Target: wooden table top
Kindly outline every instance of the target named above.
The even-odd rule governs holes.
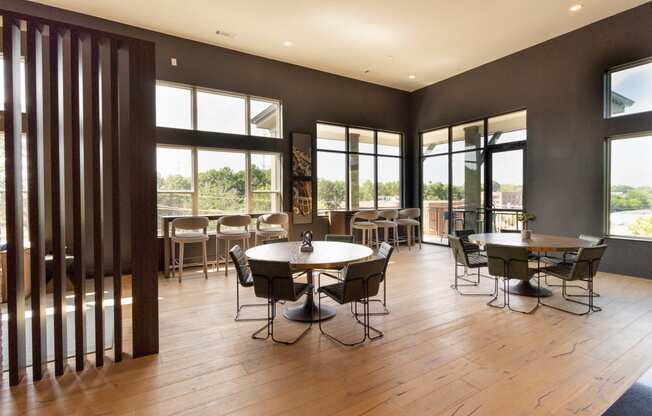
[[[480,245],[491,244],[518,247],[524,247],[533,252],[544,252],[567,251],[593,246],[591,242],[576,238],[552,235],[538,234],[532,233],[530,240],[523,240],[520,233],[482,233],[480,234],[473,234],[468,237],[470,241]]]
[[[314,248],[313,252],[300,252],[301,242],[290,242],[265,244],[248,249],[245,254],[248,258],[256,260],[279,261],[283,261],[290,262],[292,267],[296,269],[330,269],[343,267],[351,263],[365,259],[371,256],[373,252],[369,247],[358,244],[339,242],[313,241],[312,243]]]

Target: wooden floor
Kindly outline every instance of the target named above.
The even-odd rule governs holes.
[[[110,414],[195,415],[421,415],[599,415],[652,364],[652,281],[612,275],[599,275],[597,286],[604,311],[587,317],[577,317],[544,308],[529,316],[485,306],[486,298],[460,297],[449,286],[452,276],[452,264],[448,250],[427,245],[420,250],[400,250],[389,269],[388,286],[391,315],[374,319],[373,324],[385,331],[384,339],[355,348],[340,347],[322,336],[316,326],[298,345],[286,346],[249,338],[260,322],[233,322],[235,277],[212,273],[207,281],[197,273],[189,274],[180,286],[175,280],[160,280],[160,355],[114,364],[110,361],[99,371],[90,366],[85,372],[9,388],[5,376],[0,392],[0,415],[27,414],[106,415]],[[327,324],[331,331],[351,339],[361,331],[344,307],[339,307],[337,316]],[[303,327],[279,317],[277,328],[279,337],[296,335]],[[520,306],[528,306],[532,300],[517,298]],[[250,291],[245,290],[247,300],[252,300]]]

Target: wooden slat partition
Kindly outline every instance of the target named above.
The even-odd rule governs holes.
[[[27,28],[25,66],[26,87],[27,133],[27,160],[28,186],[30,254],[31,268],[31,299],[32,367],[34,380],[41,380],[47,361],[46,304],[45,249],[44,167],[44,141],[43,137],[44,123],[43,101],[44,97],[43,88],[43,40],[40,27],[35,24],[29,24]]]
[[[67,330],[66,301],[65,297],[67,282],[65,251],[65,154],[64,147],[65,143],[63,127],[59,120],[63,112],[58,110],[63,106],[63,89],[59,87],[60,79],[63,75],[63,56],[62,45],[63,41],[56,27],[51,25],[49,29],[50,74],[50,106],[49,110],[50,132],[50,171],[51,179],[52,241],[53,275],[54,341],[55,375],[63,375],[68,354],[67,341]]]
[[[3,271],[8,277],[9,357],[10,384],[17,385],[24,377],[26,367],[24,261],[23,245],[22,132],[26,132],[31,282],[33,379],[42,379],[47,368],[47,346],[50,339],[54,345],[54,368],[56,376],[64,374],[67,367],[68,323],[66,305],[70,277],[74,294],[75,369],[82,372],[86,363],[88,331],[85,311],[87,266],[93,269],[95,366],[102,366],[105,360],[104,265],[109,266],[113,289],[114,361],[123,359],[122,298],[122,273],[131,273],[133,282],[133,352],[135,357],[158,352],[158,309],[157,282],[154,96],[155,86],[154,47],[152,43],[0,10],[2,19],[5,101],[4,119],[8,257],[7,270]],[[21,51],[21,23],[26,29],[25,56],[26,126],[22,126],[20,73]],[[49,270],[52,282],[53,332],[47,332],[47,309],[46,274]],[[67,263],[70,257],[73,268],[69,277]],[[131,261],[128,265],[122,260],[125,253]]]
[[[100,135],[100,106],[99,102],[100,86],[99,47],[96,36],[91,36],[89,40],[90,46],[90,85],[85,87],[87,92],[90,88],[90,107],[84,110],[85,115],[88,109],[89,116],[86,120],[91,122],[92,161],[93,217],[94,292],[95,304],[95,324],[95,346],[96,366],[101,367],[104,361],[104,319],[103,315],[104,273],[103,226],[103,169],[101,157],[102,153],[102,143]]]
[[[19,384],[25,375],[26,366],[25,318],[23,219],[22,179],[21,94],[20,76],[21,42],[20,21],[10,14],[3,14],[4,91],[5,97],[4,121],[5,163],[6,214],[7,259],[7,270],[3,272],[7,275],[8,307],[8,344],[9,378],[12,385]]]

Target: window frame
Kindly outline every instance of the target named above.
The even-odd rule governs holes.
[[[368,209],[401,209],[404,205],[404,194],[405,186],[404,182],[405,156],[405,135],[400,132],[390,130],[373,128],[325,121],[317,121],[315,125],[315,137],[317,140],[317,132],[319,124],[344,128],[344,150],[320,149],[316,146],[316,161],[320,152],[327,153],[341,154],[345,156],[345,187],[344,191],[345,197],[345,210],[351,210],[350,199],[350,155],[356,155],[369,156],[373,157],[373,162],[374,170],[373,174],[374,180],[374,204],[373,208],[356,208],[361,210]],[[399,207],[378,208],[378,157],[399,159]],[[350,129],[359,130],[367,130],[373,132],[373,152],[355,152],[350,150]],[[399,135],[399,155],[390,155],[382,153],[378,153],[378,132],[393,134]],[[316,198],[317,216],[326,216],[329,210],[327,209],[319,209],[318,165],[315,169],[317,187]]]
[[[156,80],[156,85],[162,85],[170,87],[188,89],[191,93],[191,128],[188,130],[199,131],[205,131],[220,134],[232,134],[267,139],[283,139],[283,105],[281,100],[277,99],[222,90],[201,86],[197,86],[169,81],[161,80]],[[202,130],[197,129],[197,92],[202,92],[206,93],[240,98],[244,99],[245,103],[244,119],[245,133],[243,134]],[[277,104],[278,108],[277,121],[278,129],[278,133],[277,137],[270,137],[254,135],[251,134],[250,117],[251,99],[259,101],[265,101]],[[165,128],[171,127],[158,126],[156,127]]]
[[[224,152],[244,154],[245,158],[245,208],[244,213],[251,214],[262,214],[267,212],[253,212],[253,194],[258,193],[276,195],[276,203],[279,208],[278,212],[283,210],[283,154],[279,152],[236,149],[199,146],[175,145],[165,144],[157,144],[157,148],[168,148],[191,151],[191,177],[192,189],[189,191],[160,191],[157,187],[157,200],[159,193],[170,194],[177,194],[190,195],[192,202],[192,215],[199,215],[199,166],[198,157],[200,151]],[[278,181],[278,189],[266,191],[253,191],[252,187],[251,172],[251,154],[265,154],[277,157]],[[162,230],[157,230],[158,237],[162,236]],[[158,217],[158,206],[157,208],[157,219]]]
[[[652,242],[652,237],[638,236],[630,235],[612,234],[610,229],[611,225],[610,217],[611,213],[611,176],[612,162],[611,158],[612,154],[611,145],[614,141],[648,137],[652,142],[652,130],[648,131],[644,131],[610,136],[605,138],[604,151],[604,178],[603,217],[603,233],[606,238],[647,242]]]
[[[619,65],[610,68],[605,71],[604,77],[603,108],[604,113],[603,115],[604,119],[612,119],[643,114],[652,113],[652,108],[647,110],[631,113],[627,113],[612,115],[611,112],[611,77],[613,73],[619,72],[630,69],[649,64],[652,64],[652,56],[649,57]]]

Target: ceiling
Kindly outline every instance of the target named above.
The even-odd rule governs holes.
[[[649,0],[354,0],[273,0],[136,0],[39,0],[37,2],[252,54],[409,91],[415,90],[644,3]],[[569,8],[579,2],[585,7],[572,13]],[[216,30],[226,31],[231,36],[218,36]]]

